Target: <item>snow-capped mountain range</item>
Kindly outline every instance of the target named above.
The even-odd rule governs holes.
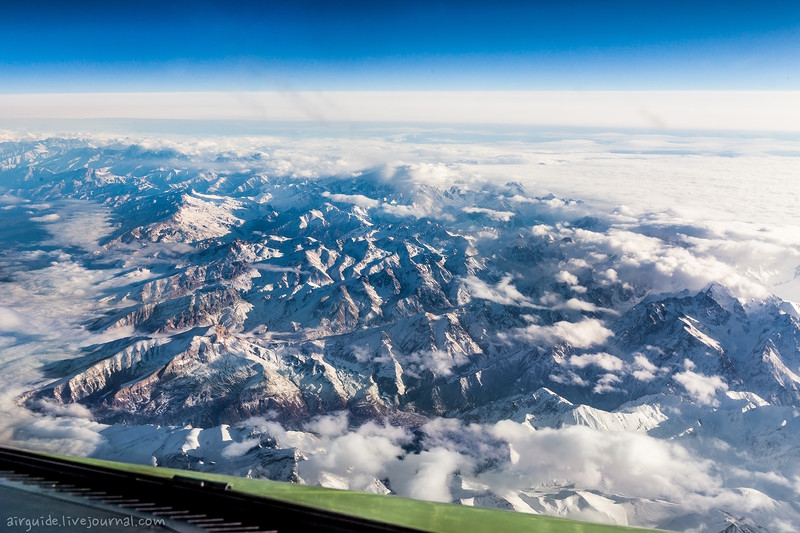
[[[536,193],[529,184],[464,181],[444,185],[415,178],[409,166],[380,167],[315,176],[283,171],[270,153],[196,155],[177,149],[56,138],[0,145],[0,184],[10,228],[26,217],[44,237],[28,240],[9,228],[4,238],[3,284],[17,284],[17,271],[51,266],[41,257],[61,253],[84,269],[108,273],[92,311],[79,321],[88,340],[66,357],[53,357],[41,366],[42,378],[17,397],[18,405],[37,414],[85,407],[101,427],[96,456],[399,494],[619,523],[698,531],[799,525],[800,457],[800,314],[796,305],[755,289],[753,282],[694,252],[685,234],[596,214],[580,201]],[[77,209],[75,201],[102,207],[104,228],[93,246],[59,240],[59,229]],[[344,446],[375,450],[381,466],[354,468]],[[649,458],[614,457],[618,454],[665,454],[659,466],[646,473]],[[576,465],[570,457],[587,453],[576,444],[596,437],[602,442]],[[679,463],[689,472],[661,474],[658,468]],[[422,470],[431,489],[413,491]]]

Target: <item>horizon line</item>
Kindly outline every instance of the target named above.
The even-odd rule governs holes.
[[[221,91],[166,91],[27,93],[0,94],[0,120],[49,119],[150,119],[249,120],[273,122],[368,122],[539,125],[578,127],[613,127],[670,130],[704,129],[723,130],[800,131],[800,91],[785,90],[447,90]]]

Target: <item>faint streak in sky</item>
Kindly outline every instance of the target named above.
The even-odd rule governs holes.
[[[800,91],[437,91],[285,91],[281,92],[204,92],[29,94],[0,95],[0,119],[116,119],[179,119],[330,122],[359,122],[516,124],[578,127],[711,130],[800,131]]]

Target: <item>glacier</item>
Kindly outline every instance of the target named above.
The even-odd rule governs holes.
[[[96,457],[463,503],[614,523],[714,533],[736,526],[791,532],[800,525],[800,317],[791,297],[800,261],[797,242],[772,229],[738,226],[722,231],[718,214],[699,222],[669,211],[634,212],[631,207],[554,193],[542,187],[553,161],[535,161],[520,178],[519,158],[503,160],[498,151],[519,149],[480,141],[471,156],[462,139],[411,141],[369,137],[360,145],[329,138],[165,141],[57,136],[13,139],[0,145],[1,284],[6,296],[0,304],[0,363],[7,386],[0,398],[7,419],[0,431],[4,442]],[[758,258],[732,259],[743,240],[769,251]],[[615,153],[598,140],[589,160]],[[537,149],[554,150],[547,139]]]

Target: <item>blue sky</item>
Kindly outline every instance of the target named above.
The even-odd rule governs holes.
[[[800,2],[605,1],[495,2],[310,2],[185,1],[175,2],[46,2],[33,0],[6,6],[0,19],[0,93],[116,91],[258,90],[563,90],[800,89]]]

